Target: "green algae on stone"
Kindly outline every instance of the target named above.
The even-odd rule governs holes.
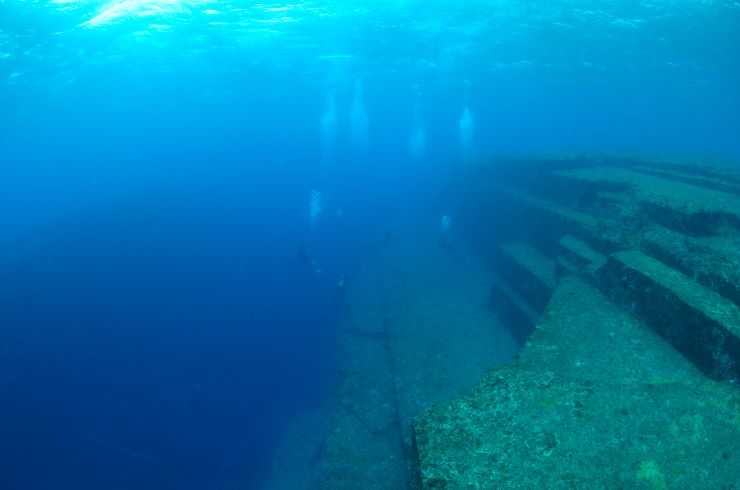
[[[668,487],[657,463],[653,460],[646,460],[641,463],[636,475],[637,479],[644,481],[649,484],[652,489],[657,490],[667,490]]]
[[[561,281],[533,336],[513,364],[489,371],[476,388],[463,398],[431,408],[416,420],[414,430],[422,488],[433,488],[431,482],[445,481],[445,488],[465,489],[512,488],[723,488],[740,470],[740,431],[727,412],[714,408],[718,403],[734,408],[734,387],[709,380],[651,330],[581,280],[565,276]],[[704,471],[707,455],[716,453],[717,466],[708,474]],[[678,458],[656,458],[660,455],[682,455]]]

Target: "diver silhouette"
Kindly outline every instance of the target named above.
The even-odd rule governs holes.
[[[319,274],[323,272],[318,266],[318,262],[312,255],[310,248],[307,247],[305,243],[301,242],[299,246],[298,251],[296,255],[297,260],[310,272],[313,274]]]

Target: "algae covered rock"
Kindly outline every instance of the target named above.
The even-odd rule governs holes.
[[[734,386],[710,380],[655,333],[582,280],[563,277],[537,329],[516,363],[489,371],[474,390],[461,399],[429,409],[417,419],[414,429],[420,486],[425,489],[568,488],[740,488],[740,396]]]

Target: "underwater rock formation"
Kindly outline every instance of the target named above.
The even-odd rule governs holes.
[[[321,414],[323,431],[294,430],[302,456],[283,450],[279,467],[296,467],[301,457],[309,461],[295,481],[311,481],[306,488],[349,489],[641,488],[739,489],[740,453],[740,170],[696,163],[658,162],[626,157],[581,157],[541,159],[500,159],[487,166],[471,167],[456,187],[464,190],[465,204],[449,211],[466,218],[454,221],[457,254],[443,253],[432,231],[407,231],[400,240],[386,240],[355,275],[346,295],[338,340],[339,375],[334,399]],[[458,240],[467,226],[469,240]]]
[[[471,182],[478,184],[470,205],[491,210],[477,223],[493,231],[482,249],[494,250],[495,269],[490,303],[517,339],[528,339],[516,361],[488,372],[473,391],[456,400],[430,408],[417,418],[413,429],[420,488],[737,488],[740,465],[740,310],[737,306],[740,268],[740,171],[686,162],[656,162],[624,157],[501,160],[480,171]]]

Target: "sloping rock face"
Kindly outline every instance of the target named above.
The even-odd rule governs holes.
[[[313,473],[311,488],[345,490],[354,488],[372,490],[397,490],[412,487],[416,467],[413,455],[412,424],[414,417],[433,404],[456,398],[472,388],[490,366],[511,360],[520,346],[496,318],[488,303],[487,296],[489,276],[483,267],[458,255],[445,254],[438,245],[435,231],[418,235],[408,230],[396,242],[383,244],[374,256],[368,257],[362,270],[358,271],[350,285],[345,303],[346,311],[338,335],[340,373],[329,424]]]
[[[492,230],[489,236],[477,236],[495,264],[489,300],[515,337],[529,339],[515,362],[489,371],[474,390],[460,399],[430,408],[415,420],[414,435],[420,488],[740,488],[740,311],[737,307],[740,271],[740,174],[732,169],[687,163],[651,162],[629,158],[579,158],[544,160],[500,160],[475,175],[469,212],[482,216],[476,226]]]

